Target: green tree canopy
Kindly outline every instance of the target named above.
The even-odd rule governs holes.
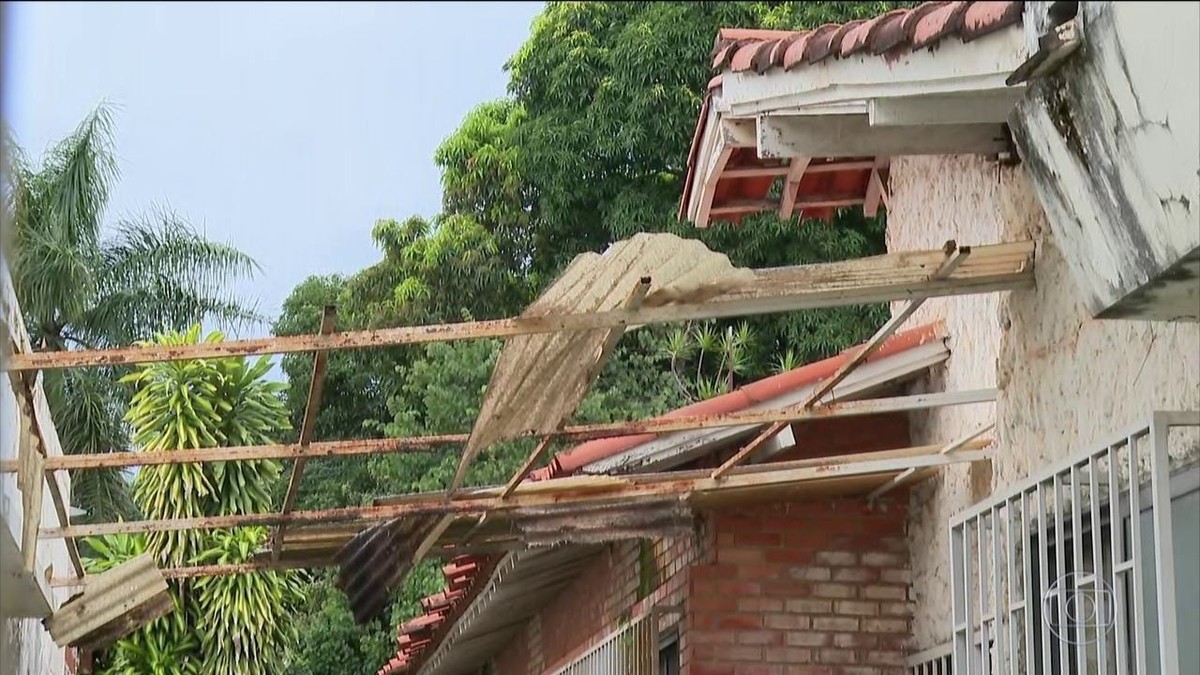
[[[164,329],[181,329],[204,320],[234,327],[257,319],[256,315],[229,293],[229,284],[256,271],[255,262],[235,248],[203,238],[175,213],[162,210],[120,221],[112,231],[104,233],[103,217],[118,176],[113,144],[113,120],[110,108],[100,105],[70,135],[50,148],[39,163],[31,163],[5,133],[11,169],[5,176],[4,193],[13,224],[10,258],[15,287],[32,342],[38,350],[94,349],[127,345]],[[45,372],[46,393],[65,452],[74,454],[122,451],[130,446],[126,426],[120,421],[128,404],[127,390],[114,384],[123,371],[106,367]],[[116,469],[72,472],[73,498],[94,520],[105,521],[135,515],[126,479]]]

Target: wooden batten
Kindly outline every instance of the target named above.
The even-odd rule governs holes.
[[[99,575],[88,577],[82,593],[72,598],[44,622],[56,644],[90,650],[102,648],[151,621],[173,611],[174,604],[162,571],[157,568],[151,555],[143,554]]]

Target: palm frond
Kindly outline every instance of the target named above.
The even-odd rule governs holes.
[[[111,107],[102,103],[84,120],[74,132],[51,149],[45,163],[44,171],[55,177],[55,189],[51,194],[49,215],[53,216],[54,226],[67,229],[69,240],[84,248],[94,248],[98,244],[101,219],[119,172],[113,149],[114,124]]]

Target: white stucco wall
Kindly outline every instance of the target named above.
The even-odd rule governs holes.
[[[1200,328],[1197,324],[1093,320],[1052,236],[1038,199],[1021,167],[1007,168],[977,157],[912,157],[893,160],[888,229],[889,250],[937,247],[950,238],[965,246],[1027,237],[1037,240],[1036,288],[1024,291],[930,300],[911,321],[945,320],[951,337],[952,357],[921,386],[949,390],[994,386],[1001,388],[997,403],[935,410],[913,417],[913,444],[949,442],[995,418],[997,451],[991,465],[952,466],[913,489],[909,523],[915,603],[913,648],[924,649],[950,640],[950,584],[947,534],[949,518],[958,512],[1053,461],[1102,442],[1157,409],[1200,409]]]

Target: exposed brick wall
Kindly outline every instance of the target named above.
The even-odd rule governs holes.
[[[718,513],[711,519],[716,553],[712,562],[691,568],[686,649],[690,675],[890,675],[903,673],[904,648],[910,632],[909,576],[904,504],[893,502],[872,510],[859,498],[802,503],[785,503]]]

